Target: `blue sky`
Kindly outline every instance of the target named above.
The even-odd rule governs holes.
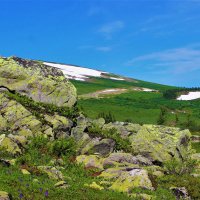
[[[15,55],[20,57],[74,64],[103,70],[139,79],[171,85],[184,86],[200,86],[200,0],[70,0],[0,0],[0,55],[5,56]]]

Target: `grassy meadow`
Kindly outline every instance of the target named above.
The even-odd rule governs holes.
[[[107,98],[101,98],[79,99],[78,104],[83,110],[85,114],[89,117],[93,118],[97,118],[100,113],[110,113],[114,116],[117,121],[130,121],[134,123],[147,124],[157,124],[159,119],[162,107],[166,108],[165,109],[164,120],[163,125],[178,126],[185,128],[189,123],[193,132],[198,131],[198,127],[200,124],[199,120],[200,116],[200,100],[187,101],[183,101],[171,100],[164,98],[162,92],[173,87],[169,86],[162,85],[141,81],[135,82],[117,81],[106,79],[97,79],[93,82],[72,81],[77,88],[78,94],[84,94],[92,92],[99,90],[111,88],[126,88],[128,89],[135,86],[140,87],[144,87],[159,90],[159,92],[150,92],[136,91],[128,90],[128,92],[122,94],[105,96]]]

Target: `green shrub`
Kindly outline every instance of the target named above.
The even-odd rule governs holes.
[[[51,154],[57,156],[57,157],[64,156],[74,156],[76,153],[76,145],[75,140],[71,137],[67,139],[62,139],[56,140],[52,142],[51,143],[49,149]]]
[[[110,112],[108,114],[103,112],[102,112],[100,113],[99,113],[97,118],[104,118],[106,123],[115,122],[116,120],[114,115]]]
[[[199,200],[200,198],[200,189],[199,191],[200,185],[200,181],[199,177],[194,177],[190,175],[186,174],[182,175],[168,175],[158,178],[158,182],[159,186],[163,188],[167,188],[170,189],[172,187],[185,187],[187,190],[191,199],[195,200]]]
[[[183,160],[178,159],[174,158],[171,159],[171,160],[164,163],[164,167],[168,174],[177,175],[189,174],[193,172],[197,163],[196,161],[192,159],[189,156],[187,157]]]

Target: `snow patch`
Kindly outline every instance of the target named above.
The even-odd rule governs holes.
[[[110,93],[114,92],[123,91],[127,89],[107,89],[99,92],[104,93]]]
[[[200,98],[200,92],[196,92],[198,91],[194,92],[189,92],[189,93],[185,95],[182,95],[176,99],[179,100],[192,100]]]
[[[110,79],[115,80],[120,80],[118,81],[126,80],[122,78],[110,77]]]
[[[45,62],[43,62],[43,64],[60,69],[61,69],[64,74],[67,78],[77,80],[84,81],[90,77],[101,77],[102,73],[108,73],[106,72],[100,71],[87,68],[79,67],[71,65],[61,64]]]
[[[155,91],[155,90],[147,88],[142,88],[143,91],[147,92],[151,92]]]

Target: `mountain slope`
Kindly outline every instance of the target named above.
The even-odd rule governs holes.
[[[200,195],[199,191],[200,183],[199,177],[200,169],[199,163],[200,157],[191,146],[191,134],[189,130],[159,125],[143,125],[126,122],[107,122],[107,115],[97,119],[87,118],[77,106],[76,90],[59,69],[55,68],[49,68],[41,62],[26,60],[18,58],[0,58],[0,167],[0,200],[23,199],[57,199],[62,200],[67,199],[72,200],[117,200],[126,199],[135,200],[139,199],[172,200],[183,197],[187,199],[199,199]],[[159,91],[153,92],[140,91],[146,99],[146,94],[157,95]],[[118,95],[126,95],[130,92],[128,88],[124,93]],[[139,92],[134,90],[133,94]],[[112,99],[107,97],[102,99]]]
[[[151,123],[155,124],[160,123],[159,120],[162,117],[162,124],[176,126],[186,127],[194,131],[200,131],[199,113],[200,105],[198,98],[198,92],[193,91],[196,100],[192,101],[177,101],[182,99],[184,94],[184,98],[189,100],[191,95],[181,88],[153,83],[134,79],[112,74],[110,73],[92,69],[85,68],[78,66],[47,62],[42,62],[48,66],[52,66],[62,70],[66,77],[70,78],[71,82],[76,86],[79,97],[78,104],[84,111],[86,115],[92,118],[96,118],[102,115],[112,115],[112,118],[119,121],[130,121],[143,124],[144,123]],[[180,97],[176,99],[166,99],[162,94],[167,90],[174,90],[176,89],[183,90],[183,93],[179,92]],[[161,115],[161,110],[164,109],[164,116]],[[191,127],[188,127],[189,123]]]

